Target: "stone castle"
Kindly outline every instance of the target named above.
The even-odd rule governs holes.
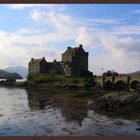
[[[68,47],[66,51],[63,53],[62,54],[62,61],[58,61],[54,60],[53,62],[47,62],[44,57],[40,59],[36,59],[32,58],[31,59],[29,63],[29,74],[34,73],[46,73],[56,75],[54,74],[61,75],[68,77],[76,77],[87,76],[91,76],[93,75],[91,71],[90,73],[88,70],[88,52],[85,52],[82,45],[79,45],[79,47],[75,47],[75,48]]]

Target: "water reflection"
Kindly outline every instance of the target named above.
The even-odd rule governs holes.
[[[101,115],[89,109],[87,102],[87,98],[89,101],[96,96],[91,97],[90,91],[75,91],[58,90],[58,91],[53,90],[49,91],[45,90],[29,89],[29,90],[14,88],[0,88],[0,135],[13,136],[99,136],[103,135],[116,136],[124,135],[135,136],[140,136],[139,129],[139,121],[137,122],[134,120],[129,120],[113,118],[110,118],[104,115]]]
[[[74,93],[74,91],[68,91],[66,92],[68,93],[64,93],[65,91],[57,92],[59,91],[49,91],[37,90],[29,89],[31,90],[27,90],[28,104],[30,108],[31,111],[42,110],[46,110],[49,108],[60,109],[61,111],[62,116],[65,118],[65,121],[70,122],[75,122],[79,124],[79,126],[82,126],[82,122],[87,116],[88,118],[88,112],[87,99],[85,95],[85,93]],[[63,94],[63,97],[62,95]]]
[[[42,90],[43,91],[37,90],[29,89],[27,90],[28,104],[29,106],[31,111],[40,110],[46,109],[44,108],[49,104],[50,98],[49,94]]]
[[[62,108],[62,113],[64,117],[65,115],[66,120],[69,121],[73,121],[78,123],[80,127],[81,125],[82,127],[82,122],[84,119],[85,117],[86,119],[88,112],[87,114],[88,110],[87,105],[87,100],[83,99],[82,100],[78,98],[79,99],[75,98],[77,99],[73,98],[68,98],[64,99],[64,100]]]

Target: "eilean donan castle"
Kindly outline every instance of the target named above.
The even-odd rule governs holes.
[[[68,47],[67,50],[63,53],[62,54],[62,61],[58,61],[54,60],[53,62],[47,62],[45,59],[45,57],[38,59],[31,58],[30,62],[29,63],[29,74],[34,73],[46,73],[56,75],[54,74],[61,75],[68,77],[75,77],[88,76],[92,76],[92,72],[89,72],[88,69],[88,52],[85,52],[82,45],[78,45],[80,46],[74,48]]]

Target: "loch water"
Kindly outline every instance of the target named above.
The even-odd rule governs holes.
[[[73,91],[63,90],[47,90],[31,89],[9,88],[0,87],[0,136],[140,136],[140,131],[135,130],[140,127],[140,122],[137,120],[129,120],[121,118],[109,117],[97,113],[89,107],[90,103],[95,99],[90,97],[94,94],[99,94],[92,91],[77,91],[71,90]]]

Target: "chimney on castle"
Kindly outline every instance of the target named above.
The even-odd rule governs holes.
[[[33,59],[35,58],[31,58],[31,61],[35,60]]]
[[[79,44],[79,48],[83,48],[83,45],[81,44]]]
[[[45,57],[43,57],[43,60],[45,60]]]
[[[71,49],[71,47],[67,47],[67,50]]]

